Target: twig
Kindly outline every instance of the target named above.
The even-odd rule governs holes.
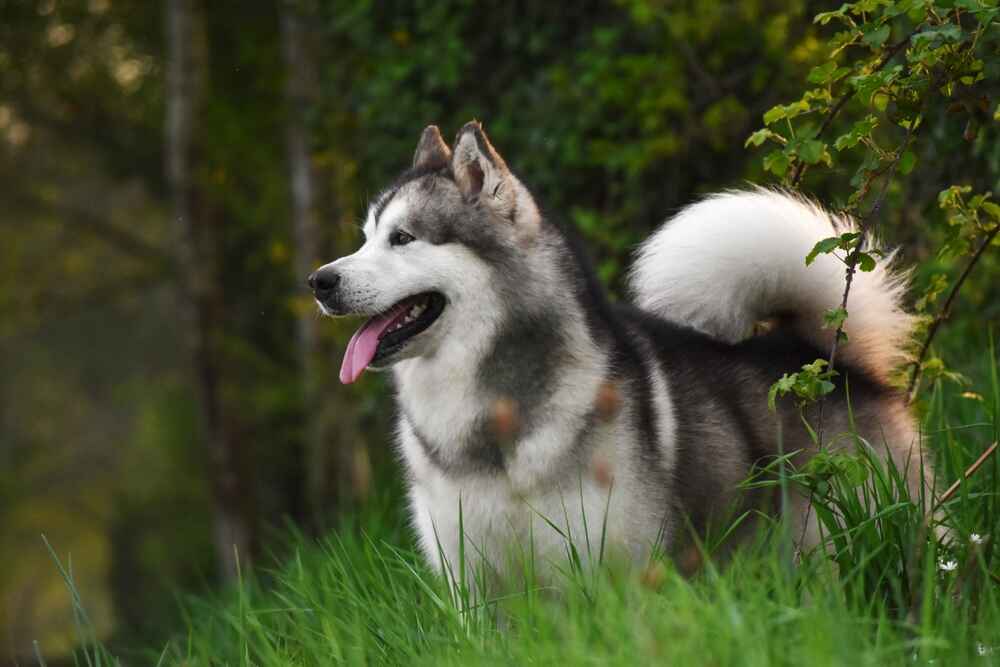
[[[981,244],[967,264],[950,291],[944,303],[929,327],[917,358],[912,363],[911,374],[907,389],[907,403],[911,403],[915,398],[919,387],[922,365],[937,331],[943,321],[949,318],[952,305],[959,291],[975,266],[1000,231],[1000,223],[988,232]]]
[[[855,91],[851,90],[841,96],[833,107],[831,108],[816,134],[816,138],[820,138],[831,125],[844,106],[854,95]],[[921,31],[919,26],[898,43],[890,47],[882,59],[875,67],[871,73],[877,72],[884,68],[901,50],[907,46],[914,35]],[[807,164],[800,160],[796,164],[791,183],[792,188],[797,187],[806,170]]]
[[[847,311],[847,305],[850,292],[867,236],[872,222],[879,213],[886,196],[894,174],[901,158],[911,143],[918,122],[914,121],[909,126],[903,142],[896,152],[892,161],[882,173],[884,180],[882,187],[868,212],[858,224],[857,229],[859,236],[857,244],[846,258],[847,267],[846,271],[845,286],[840,306],[840,310]],[[845,320],[841,320],[834,334],[829,357],[828,370],[832,372],[835,368],[836,357],[840,340],[843,334]],[[823,395],[820,399],[817,434],[821,446],[823,438],[824,405]]]
[[[883,185],[871,208],[858,224],[859,239],[857,245],[848,255],[846,259],[847,268],[846,270],[845,287],[842,298],[840,308],[846,312],[848,299],[859,260],[864,247],[869,225],[881,208],[899,161],[911,142],[917,124],[914,120],[907,129],[906,135],[893,160],[882,173],[885,178]],[[841,321],[835,332],[829,357],[828,371],[834,370],[839,341],[843,333],[844,321]],[[819,400],[819,412],[816,433],[819,448],[823,446],[823,437],[825,406],[825,396],[820,395]],[[807,507],[801,539],[804,539],[812,506],[812,499],[810,493],[810,501]]]
[[[981,468],[990,456],[994,454],[1000,445],[1000,441],[994,443],[981,454],[978,459],[969,466],[962,477],[954,482],[942,495],[929,513],[935,511],[951,499],[961,486],[962,483],[966,481]]]

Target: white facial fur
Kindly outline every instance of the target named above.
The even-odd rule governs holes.
[[[444,295],[447,302],[443,313],[427,330],[418,334],[393,360],[432,355],[460,321],[461,331],[454,340],[484,340],[497,324],[486,313],[494,314],[496,310],[483,307],[483,299],[488,298],[490,279],[488,268],[472,251],[459,244],[436,245],[418,237],[406,245],[392,246],[389,238],[398,228],[408,232],[406,222],[414,204],[405,192],[399,192],[383,210],[376,225],[374,207],[370,209],[364,226],[365,242],[357,252],[326,265],[335,269],[341,276],[342,299],[345,308],[352,313],[369,316],[384,312],[403,299],[425,292],[435,291]],[[321,310],[328,315],[332,314],[320,303]]]

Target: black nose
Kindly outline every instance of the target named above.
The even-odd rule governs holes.
[[[323,268],[311,274],[307,280],[309,287],[315,292],[318,297],[321,294],[327,294],[335,290],[340,280],[340,275],[335,271],[330,268]]]

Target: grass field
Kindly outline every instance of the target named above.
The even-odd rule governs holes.
[[[695,577],[681,577],[668,559],[657,559],[638,569],[609,564],[583,572],[568,563],[558,584],[544,588],[522,581],[481,603],[465,586],[451,585],[431,572],[416,554],[398,498],[391,493],[361,517],[320,544],[299,538],[294,557],[271,568],[243,573],[240,584],[220,594],[182,600],[184,622],[167,644],[115,657],[87,635],[85,612],[80,608],[83,647],[78,654],[79,665],[129,664],[194,665],[313,665],[352,663],[417,665],[574,664],[779,665],[1000,664],[1000,564],[994,539],[1000,531],[1000,457],[993,456],[942,505],[950,535],[939,541],[925,527],[924,514],[892,473],[861,458],[867,474],[833,474],[818,509],[827,521],[831,555],[811,554],[794,566],[781,524],[773,524],[757,545],[747,547],[723,568],[708,559]],[[936,385],[925,394],[923,424],[929,448],[937,457],[939,494],[1000,436],[1000,389],[995,356],[989,355],[977,366],[973,386]]]

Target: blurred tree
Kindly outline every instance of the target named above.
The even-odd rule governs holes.
[[[315,4],[285,0],[280,8],[282,45],[286,71],[286,138],[291,194],[295,275],[302,280],[330,257],[330,250],[320,220],[317,170],[314,163],[311,118],[315,115],[318,96],[318,76],[316,63],[317,37],[314,26]],[[302,444],[309,512],[312,522],[320,527],[330,511],[345,470],[350,466],[336,465],[337,455],[344,447],[331,447],[324,388],[330,383],[328,358],[332,352],[319,332],[319,323],[311,297],[304,293],[295,303],[298,357],[301,370],[303,430]]]
[[[252,450],[239,442],[236,412],[224,394],[226,356],[222,344],[226,299],[223,290],[224,273],[218,259],[221,230],[225,213],[214,208],[196,177],[205,155],[201,140],[208,84],[208,49],[204,15],[200,0],[170,0],[167,5],[167,119],[166,150],[168,179],[171,191],[173,214],[179,229],[178,248],[179,264],[188,311],[190,343],[203,413],[206,445],[213,489],[214,532],[217,557],[224,577],[233,578],[237,575],[239,558],[250,560],[256,545],[256,492],[252,476]]]

